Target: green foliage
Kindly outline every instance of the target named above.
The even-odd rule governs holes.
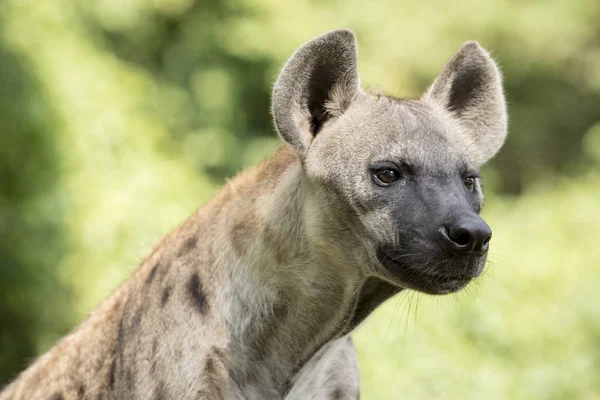
[[[58,126],[49,107],[35,97],[40,88],[36,78],[23,68],[23,63],[13,51],[0,44],[0,152],[0,273],[0,382],[4,381],[25,364],[25,357],[36,355],[38,342],[46,340],[48,335],[53,336],[64,334],[72,322],[64,312],[69,289],[56,278],[56,267],[64,250],[63,207],[57,184],[61,178],[57,163],[57,150],[52,140],[53,132]]]
[[[407,322],[411,295],[402,295],[372,316],[358,335],[366,398],[419,398],[485,397],[510,398],[591,398],[600,392],[593,378],[598,375],[598,304],[597,245],[600,208],[597,175],[579,179],[600,165],[600,3],[581,0],[534,2],[487,1],[425,2],[297,1],[293,2],[165,0],[5,0],[0,3],[0,357],[0,384],[23,368],[25,360],[43,351],[123,280],[157,241],[211,197],[223,180],[268,154],[278,145],[269,114],[270,89],[280,66],[298,45],[316,34],[338,27],[349,27],[358,34],[363,85],[380,86],[397,96],[418,96],[462,42],[474,38],[490,49],[503,68],[511,119],[510,137],[503,151],[485,171],[489,200],[486,212],[494,229],[492,267],[474,295],[431,299],[421,295],[418,317]],[[556,177],[577,177],[572,183]]]

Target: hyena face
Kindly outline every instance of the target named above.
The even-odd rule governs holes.
[[[400,286],[434,294],[449,293],[460,289],[483,271],[492,231],[479,214],[484,200],[479,168],[500,149],[506,135],[506,112],[499,71],[490,56],[475,42],[465,42],[420,100],[401,100],[361,91],[356,64],[356,45],[353,33],[343,30],[328,33],[312,40],[299,49],[284,68],[274,90],[273,112],[279,133],[299,154],[309,189],[307,195],[317,211],[309,217],[309,236],[327,239],[326,246],[341,262],[360,268],[365,275],[376,275]]]

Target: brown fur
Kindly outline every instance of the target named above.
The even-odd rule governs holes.
[[[462,47],[422,100],[405,101],[361,92],[356,62],[356,44],[352,32],[339,30],[317,37],[297,51],[285,67],[274,89],[273,112],[278,131],[286,142],[272,158],[230,180],[212,200],[160,243],[132,276],[71,333],[27,369],[0,394],[0,400],[36,399],[357,399],[360,393],[356,354],[349,333],[385,300],[406,288],[441,294],[462,288],[466,269],[480,268],[486,257],[472,255],[467,263],[443,253],[429,236],[437,234],[438,222],[431,209],[445,212],[439,218],[464,214],[473,220],[481,207],[482,195],[479,180],[467,191],[463,185],[465,168],[476,169],[496,152],[504,139],[506,122],[500,76],[491,58],[474,42]],[[402,164],[406,180],[388,190],[375,186],[371,172],[373,162],[389,160]],[[378,254],[380,246],[393,244],[396,252],[414,248],[431,258],[411,259],[396,270],[385,267]]]

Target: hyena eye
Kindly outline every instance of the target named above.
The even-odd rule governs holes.
[[[476,178],[474,177],[468,177],[464,179],[464,184],[466,188],[470,191],[473,191],[475,187],[475,182]]]
[[[380,186],[388,186],[394,182],[400,179],[400,174],[397,170],[389,168],[382,168],[373,171],[373,178],[376,184]]]

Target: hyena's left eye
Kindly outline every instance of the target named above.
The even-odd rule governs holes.
[[[394,169],[390,168],[382,168],[373,171],[373,178],[376,184],[380,186],[388,186],[394,182],[400,179],[400,172]]]
[[[466,188],[470,191],[473,191],[475,187],[475,182],[476,178],[474,177],[468,177],[464,179],[464,184]]]

